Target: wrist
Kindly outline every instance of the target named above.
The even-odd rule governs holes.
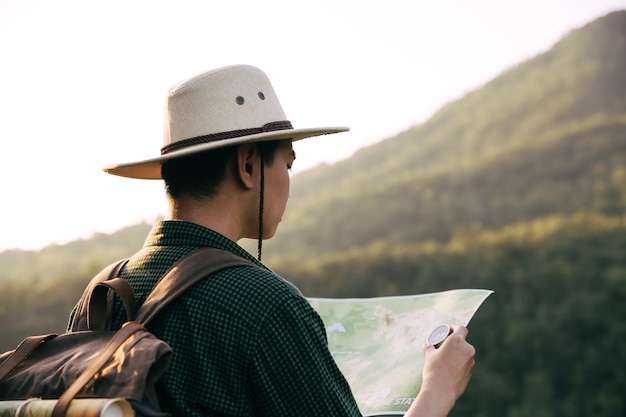
[[[427,385],[423,385],[414,403],[407,413],[405,417],[443,417],[447,416],[454,406],[457,398],[451,390],[432,387]]]

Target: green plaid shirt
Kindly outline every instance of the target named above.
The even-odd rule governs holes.
[[[142,249],[132,257],[120,275],[132,285],[139,307],[161,275],[183,256],[198,248],[208,246],[224,249],[255,263],[260,267],[235,267],[217,272],[193,287],[169,306],[151,325],[152,332],[170,345],[174,352],[173,361],[157,389],[163,408],[174,416],[356,416],[360,415],[348,384],[336,365],[328,349],[325,328],[321,319],[295,287],[268,269],[237,244],[215,232],[192,223],[173,221],[166,221],[155,224]],[[124,322],[125,315],[120,305],[116,313],[118,328]]]

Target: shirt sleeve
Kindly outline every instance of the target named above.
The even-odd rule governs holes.
[[[250,386],[251,401],[263,416],[361,416],[347,381],[336,365],[328,349],[324,325],[321,319],[303,297],[292,297],[286,302],[280,304],[261,327],[257,345],[253,357],[248,379]]]

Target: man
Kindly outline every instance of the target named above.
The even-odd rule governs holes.
[[[162,408],[175,416],[358,416],[359,412],[348,385],[329,352],[323,322],[296,288],[275,274],[260,262],[262,241],[274,235],[285,209],[289,193],[289,171],[296,157],[291,143],[307,137],[342,132],[348,128],[294,129],[288,121],[266,75],[252,66],[232,66],[201,74],[171,89],[166,102],[164,144],[160,157],[106,167],[108,173],[132,178],[164,180],[169,203],[166,219],[155,224],[142,249],[131,257],[121,274],[133,287],[139,305],[143,302],[159,277],[180,258],[199,248],[209,246],[227,250],[256,264],[256,266],[227,268],[208,277],[171,304],[151,325],[151,330],[174,349],[173,361],[157,389]],[[467,386],[474,361],[474,348],[465,341],[466,328],[457,327],[440,349],[427,348],[423,388],[408,415],[445,416]],[[258,239],[258,260],[235,243],[243,238]],[[125,315],[121,308],[116,313],[118,328],[124,320]]]

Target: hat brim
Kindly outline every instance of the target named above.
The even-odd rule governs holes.
[[[206,143],[192,146],[157,157],[140,161],[110,165],[103,167],[105,172],[113,175],[138,179],[162,179],[161,174],[161,166],[165,161],[195,154],[211,150],[239,144],[275,140],[291,139],[295,141],[311,137],[350,131],[348,127],[327,127],[324,128],[293,129],[267,132]]]

